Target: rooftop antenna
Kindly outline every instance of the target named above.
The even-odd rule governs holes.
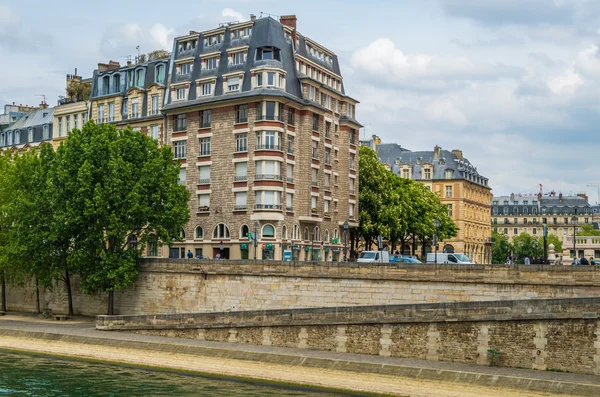
[[[598,189],[597,191],[598,193],[596,205],[599,205],[600,203],[600,183],[591,183],[585,186]]]
[[[35,96],[42,97],[43,99],[42,103],[45,104],[46,104],[46,95],[42,94],[39,94]]]
[[[264,17],[263,16],[263,14],[268,16],[275,17],[278,19],[281,17],[278,15],[268,13],[261,11],[260,14],[260,18]]]
[[[137,52],[136,63],[136,65],[139,61],[140,55],[140,47],[138,44],[136,47]]]

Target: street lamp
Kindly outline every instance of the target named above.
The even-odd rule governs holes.
[[[258,222],[255,222],[254,225],[254,236],[253,234],[254,240],[254,259],[256,262],[257,256],[257,236],[258,226],[259,226]]]
[[[347,232],[349,228],[349,222],[347,221],[345,221],[343,225],[344,231],[344,262],[348,261],[347,260]]]
[[[435,233],[433,238],[433,242],[435,250],[435,264],[437,264],[437,260],[438,242],[438,235],[437,235],[440,224],[439,220],[435,219],[434,221]]]
[[[571,219],[571,223],[573,226],[573,254],[574,259],[577,258],[576,249],[576,227],[578,223],[578,218],[574,216]]]

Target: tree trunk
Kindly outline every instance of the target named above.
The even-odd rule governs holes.
[[[1,279],[1,300],[2,298],[1,307],[1,311],[5,312],[7,311],[6,298],[6,284],[4,272],[3,270],[2,273],[0,277]]]
[[[355,245],[354,232],[352,228],[350,231],[350,240],[351,244],[350,249],[350,254],[349,256],[350,260],[353,260],[355,255],[354,256],[355,249]]]
[[[108,309],[107,314],[110,315],[114,315],[114,291],[109,291],[108,294]]]
[[[72,317],[74,313],[73,308],[73,303],[71,286],[70,277],[68,269],[65,269],[65,271],[64,280],[67,291],[68,299],[68,315]]]
[[[39,282],[37,278],[36,279],[36,314],[40,314],[41,310],[40,309],[40,299],[39,286]]]
[[[412,236],[412,256],[415,256],[416,250],[416,239],[414,233]]]

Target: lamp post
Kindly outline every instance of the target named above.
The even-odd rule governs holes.
[[[437,260],[438,242],[438,236],[437,234],[440,224],[439,220],[435,219],[434,221],[435,233],[433,237],[433,242],[435,250],[435,262],[433,263],[437,264]]]
[[[258,222],[255,222],[254,225],[254,236],[253,234],[254,242],[253,240],[254,248],[254,259],[256,262],[257,256],[257,236],[258,226],[259,226]]]
[[[578,222],[578,218],[574,216],[571,219],[571,223],[573,226],[573,254],[574,259],[577,258],[576,249],[576,229]]]
[[[347,260],[347,232],[349,228],[349,222],[347,221],[345,221],[343,225],[344,231],[344,262],[348,261]]]

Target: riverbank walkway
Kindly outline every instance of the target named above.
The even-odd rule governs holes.
[[[122,332],[96,330],[93,318],[76,318],[60,322],[23,314],[7,313],[0,317],[0,348],[105,360],[118,362],[263,379],[331,387],[338,387],[371,392],[416,397],[438,396],[484,397],[493,395],[512,396],[600,396],[600,376],[550,372],[409,359],[242,344],[224,343],[178,338],[171,338]],[[318,380],[319,376],[329,378],[332,382]],[[253,372],[248,369],[252,365],[258,370]],[[332,381],[341,376],[337,384]]]

